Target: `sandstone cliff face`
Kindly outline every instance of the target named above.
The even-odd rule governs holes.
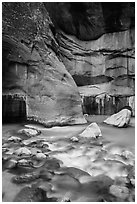
[[[74,37],[66,35],[62,33],[58,33],[58,40],[60,45],[61,55],[64,64],[75,80],[78,86],[88,85],[93,84],[97,84],[105,82],[113,81],[114,84],[120,85],[127,86],[126,80],[129,79],[129,84],[133,85],[135,70],[134,41],[134,30],[127,30],[127,31],[105,34],[97,40],[89,41],[81,41]]]
[[[90,107],[90,111],[83,111],[90,114],[111,114],[118,110],[118,108],[126,105],[130,105],[130,101],[134,101],[135,85],[135,50],[134,9],[134,3],[92,3],[82,2],[80,3],[55,3],[53,8],[53,4],[46,3],[47,8],[51,16],[56,27],[56,34],[55,36],[60,46],[60,56],[66,68],[72,76],[78,86],[84,104],[87,103]],[[104,94],[107,94],[111,98],[109,108],[105,108],[100,104],[109,104],[104,98]],[[64,18],[59,22],[59,16]],[[59,15],[59,8],[62,12]],[[134,110],[134,102],[133,103],[132,107]],[[100,100],[96,99],[98,96]],[[114,102],[115,100],[120,102]],[[94,110],[96,105],[96,111]]]
[[[135,79],[134,32],[134,3],[118,3],[114,2],[106,3],[75,2],[71,3],[56,2],[50,3],[29,3],[25,2],[17,3],[3,3],[3,51],[2,55],[3,59],[3,86],[4,104],[7,104],[8,96],[18,101],[10,103],[11,107],[7,108],[7,105],[3,106],[10,116],[10,113],[14,115],[19,115],[13,110],[18,107],[17,113],[22,112],[27,115],[27,119],[32,119],[50,126],[57,124],[73,124],[85,122],[82,115],[81,100],[82,100],[84,113],[95,114],[111,114],[118,110],[118,106],[131,105],[134,109],[134,83]],[[116,97],[123,97],[118,99],[118,103]],[[24,101],[18,103],[19,99]],[[7,112],[3,112],[5,116]]]
[[[130,30],[112,33],[102,35],[98,40],[86,41],[82,41],[73,36],[69,36],[63,33],[62,32],[58,33],[58,40],[60,45],[61,57],[64,64],[67,69],[73,77],[75,81],[79,88],[80,93],[83,99],[83,107],[90,107],[83,110],[85,113],[92,114],[112,114],[116,112],[124,106],[129,105],[133,108],[133,114],[135,110],[135,101],[134,97],[135,93],[135,58],[134,35],[134,29]],[[110,100],[104,99],[104,93],[109,96]],[[130,102],[132,99],[132,105]],[[100,97],[100,100],[97,98]]]
[[[73,79],[66,69],[63,63],[59,59],[57,55],[58,45],[50,29],[51,24],[53,26],[47,12],[42,3],[31,3],[23,2],[21,3],[18,2],[14,3],[3,3],[3,42],[2,40],[3,52],[2,56],[3,58],[3,95],[9,95],[13,97],[13,101],[16,95],[23,97],[26,103],[26,109],[27,119],[34,120],[49,126],[56,125],[70,124],[85,123],[82,112],[80,95],[79,95],[77,87]],[[12,107],[11,109],[11,114],[12,116]],[[15,112],[15,107],[13,107]]]
[[[61,30],[67,34],[76,36],[79,40],[86,41],[98,39],[99,37],[105,33],[109,33],[122,31],[126,30],[130,27],[134,27],[134,18],[135,14],[134,13],[135,7],[134,2],[66,2],[52,2],[54,3],[45,2],[44,4],[46,8],[49,12],[50,16],[52,19],[56,28],[56,30]]]

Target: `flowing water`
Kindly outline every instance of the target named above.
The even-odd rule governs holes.
[[[3,202],[22,201],[27,202],[62,201],[84,202],[109,201],[134,201],[134,162],[135,140],[135,122],[133,117],[128,128],[121,128],[121,129],[104,124],[103,121],[108,116],[92,116],[88,117],[88,122],[97,122],[102,132],[102,137],[97,139],[87,138],[81,138],[78,136],[88,125],[81,125],[47,128],[37,125],[37,129],[40,129],[41,135],[29,138],[17,132],[22,128],[24,128],[24,124],[7,124],[3,125],[3,174],[2,178]],[[31,151],[31,156],[22,155],[18,156],[14,152],[21,147],[25,147]],[[8,137],[15,136],[19,137],[22,141],[15,143],[8,143]],[[36,154],[38,153],[37,149],[47,157],[42,159],[36,159]],[[22,161],[30,161],[25,165],[14,165],[15,161],[18,164],[21,159],[25,159]],[[46,146],[41,147],[41,143]],[[33,166],[29,164],[33,161]]]

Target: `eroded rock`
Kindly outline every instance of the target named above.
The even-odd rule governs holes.
[[[41,160],[46,158],[47,156],[45,154],[41,153],[37,153],[36,156],[37,159]]]
[[[31,155],[31,151],[27,148],[26,147],[22,147],[18,149],[15,151],[15,154],[20,155]]]
[[[33,137],[38,135],[42,133],[40,131],[35,129],[25,128],[26,129],[22,129],[18,131],[18,133],[23,134],[24,134],[28,137]]]
[[[77,137],[73,136],[70,140],[73,142],[78,142],[79,140]]]
[[[98,123],[92,123],[80,134],[79,135],[79,136],[84,137],[91,138],[89,137],[93,138],[91,137],[96,138],[102,136],[101,130],[100,129],[98,125],[96,124]]]
[[[127,127],[129,125],[131,116],[131,111],[127,109],[124,109],[115,114],[107,118],[104,122],[104,123],[115,126],[120,128],[121,127]]]

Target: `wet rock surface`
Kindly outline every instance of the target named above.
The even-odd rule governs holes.
[[[41,129],[41,134],[34,137],[28,138],[17,131],[24,127],[21,127],[14,131],[14,138],[12,134],[13,131],[9,130],[7,136],[4,131],[3,154],[2,153],[3,164],[3,201],[24,202],[126,202],[134,202],[135,196],[134,197],[135,183],[135,161],[134,152],[129,148],[113,143],[112,141],[106,140],[102,132],[102,137],[95,138],[89,137],[81,137],[79,133],[75,134],[73,129],[73,136],[67,136],[68,132],[62,128]],[[87,127],[83,125],[83,130],[81,128],[80,133]],[[12,186],[8,189],[7,189],[6,185]],[[53,138],[53,132],[57,134]],[[58,132],[62,137],[57,136]],[[67,137],[63,137],[65,133]],[[15,191],[17,187],[19,191]],[[8,174],[7,178],[4,177]],[[6,143],[7,145],[5,150]]]

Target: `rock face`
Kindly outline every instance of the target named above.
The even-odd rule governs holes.
[[[66,69],[64,65],[58,57],[58,45],[51,31],[50,26],[53,25],[43,4],[44,3],[29,3],[25,2],[21,3],[18,2],[14,3],[3,3],[3,37],[2,41],[3,61],[3,93],[7,100],[7,104],[9,104],[8,97],[9,96],[14,100],[18,95],[18,98],[23,97],[26,104],[26,119],[34,120],[49,126],[56,125],[70,124],[85,123],[82,112],[80,95],[79,95],[77,87],[73,79]],[[8,109],[7,105],[4,110],[8,112],[8,117],[12,117],[12,112],[20,111],[20,107],[16,109],[18,101],[17,101]],[[7,113],[3,113],[5,118]]]
[[[79,39],[85,41],[94,40],[100,37],[102,34],[126,30],[130,27],[134,27],[134,14],[135,4],[130,2],[126,3],[118,2],[101,2],[103,3],[95,2],[66,2],[68,3],[61,2],[47,3],[49,2],[45,3],[44,3],[46,8],[49,12],[52,19],[56,27],[56,29],[60,29],[66,33],[70,35],[74,35],[75,36]]]
[[[135,16],[134,3],[115,3],[117,2],[95,3],[80,2],[78,3],[44,3],[56,27],[56,31],[55,36],[60,46],[60,56],[65,66],[75,81],[82,91],[82,96],[87,97],[87,91],[89,97],[97,96],[99,91],[102,95],[104,92],[112,97],[122,97],[122,101],[123,105],[128,105],[123,98],[124,96],[128,102],[128,98],[134,96],[135,84],[135,41],[134,18]],[[113,108],[111,113],[108,109],[105,113],[103,110],[102,114],[112,114],[116,111]],[[103,86],[103,89],[97,88],[95,93],[95,85],[99,85]],[[97,114],[100,114],[99,110]],[[86,91],[84,92],[84,87]],[[88,88],[93,85],[92,87]]]
[[[58,39],[62,56],[63,63],[64,63],[68,71],[70,72],[78,86],[90,85],[94,84],[98,84],[106,82],[112,82],[112,84],[120,86],[134,86],[135,63],[134,48],[134,30],[128,30],[124,31],[115,33],[105,34],[97,40],[89,41],[81,41],[76,38],[72,36],[69,36],[63,33],[58,34]]]
[[[61,2],[39,3],[27,3],[29,2],[17,3],[3,3],[3,37],[2,45],[3,53],[2,57],[3,69],[3,116],[4,120],[23,119],[35,120],[50,127],[55,125],[86,123],[82,113],[81,102],[84,102],[83,106],[85,109],[84,113],[93,114],[94,105],[98,107],[94,114],[113,114],[118,111],[117,104],[114,100],[122,101],[121,106],[130,105],[132,102],[132,108],[134,113],[135,77],[135,58],[134,33],[135,9],[134,3],[113,2],[107,3],[72,2],[65,3]],[[109,96],[110,101],[100,98],[104,93]],[[92,110],[87,111],[87,101],[92,106]],[[77,86],[79,86],[80,95],[78,92]],[[108,106],[103,104],[110,104]],[[104,108],[105,106],[110,108]]]

